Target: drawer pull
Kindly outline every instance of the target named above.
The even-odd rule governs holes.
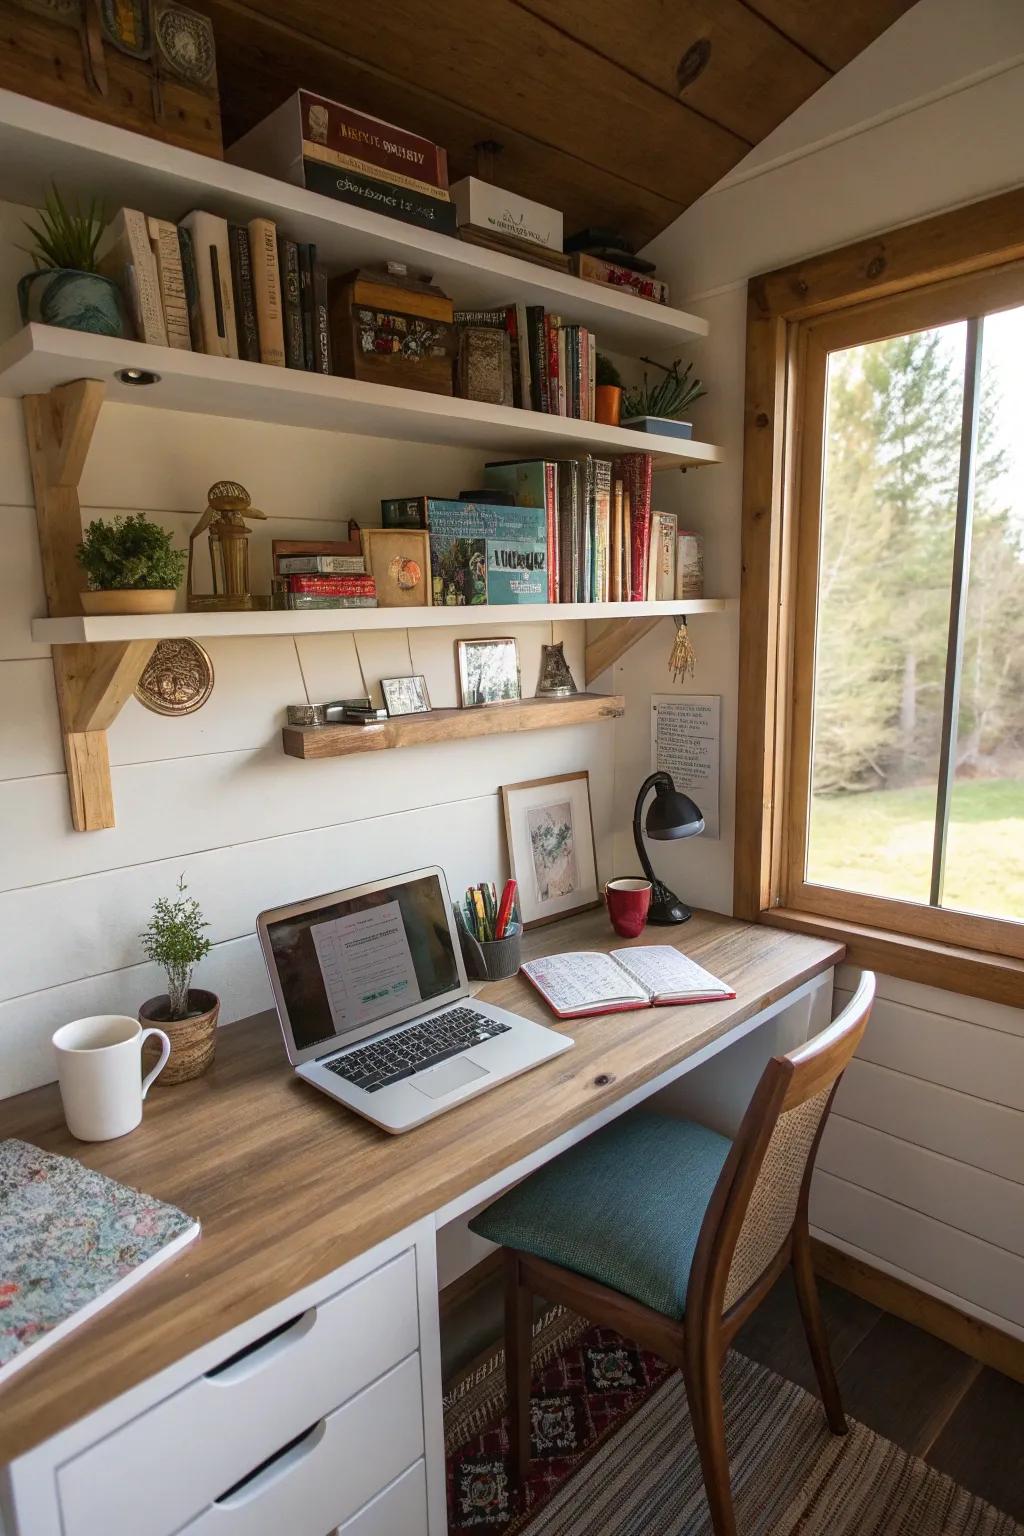
[[[220,1508],[231,1509],[244,1505],[262,1494],[274,1483],[287,1474],[315,1450],[322,1440],[326,1431],[326,1420],[322,1419],[309,1430],[288,1444],[214,1501]]]
[[[317,1308],[313,1307],[304,1313],[242,1349],[218,1366],[206,1373],[206,1379],[219,1385],[229,1386],[246,1379],[276,1359],[286,1350],[309,1335],[317,1319]]]

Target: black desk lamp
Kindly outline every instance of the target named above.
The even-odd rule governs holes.
[[[647,812],[645,827],[648,837],[657,840],[672,840],[702,833],[706,825],[701,811],[692,799],[676,790],[671,776],[664,770],[650,775],[641,786],[635,805],[633,820],[634,840],[642,868],[653,887],[648,919],[651,923],[667,925],[686,922],[693,912],[656,877],[644,845],[641,824],[642,807],[648,792],[654,787],[656,794]]]

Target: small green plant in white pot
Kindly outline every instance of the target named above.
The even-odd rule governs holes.
[[[97,271],[97,251],[106,221],[102,205],[94,199],[87,207],[66,204],[55,185],[49,192],[35,224],[26,222],[25,228],[34,243],[25,249],[32,259],[35,270],[23,276],[18,283],[18,299],[22,321],[40,323],[103,335],[119,337],[130,336],[121,293],[116,283]]]
[[[707,393],[700,379],[691,377],[694,368],[691,362],[680,374],[681,358],[667,366],[643,357],[641,361],[659,370],[664,376],[651,385],[645,372],[643,384],[626,390],[623,398],[621,426],[644,432],[686,438],[692,437],[692,423],[682,420],[683,415],[696,401]]]
[[[177,588],[184,574],[186,553],[173,548],[171,534],[140,512],[112,518],[109,522],[101,518],[90,523],[78,548],[78,559],[88,579],[88,589],[80,593],[83,611],[88,614],[131,614],[172,612],[175,606]]]
[[[209,926],[196,899],[187,895],[187,885],[182,875],[175,899],[161,897],[155,902],[149,925],[140,937],[144,954],[163,968],[167,978],[167,992],[150,999],[139,1009],[140,1024],[160,1026],[171,1040],[171,1055],[161,1080],[167,1085],[197,1078],[208,1069],[214,1059],[216,1031],[220,1001],[215,993],[191,987],[194,968],[210,952],[211,944],[205,932]]]

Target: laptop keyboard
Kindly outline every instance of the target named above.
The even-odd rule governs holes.
[[[329,1071],[370,1093],[397,1082],[509,1030],[510,1026],[467,1007],[454,1007],[424,1022],[408,1026],[323,1064]]]

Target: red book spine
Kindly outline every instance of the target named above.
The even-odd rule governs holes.
[[[629,593],[623,595],[631,601],[642,601],[645,594],[647,565],[650,549],[652,490],[652,459],[649,453],[630,453],[616,460],[612,476],[622,479],[630,494],[631,522],[631,541],[629,575]]]
[[[559,406],[559,381],[560,377],[558,336],[560,325],[559,317],[549,315],[545,317],[545,337],[547,356],[548,392],[549,412],[562,415]]]
[[[426,139],[337,102],[306,91],[300,91],[303,140],[320,144],[339,153],[370,162],[389,172],[396,172],[430,184],[445,191],[449,188],[446,150]]]
[[[376,596],[376,581],[372,576],[350,575],[327,576],[305,575],[292,575],[287,578],[287,591],[297,594],[335,596]]]
[[[548,461],[545,465],[545,498],[547,526],[548,582],[548,602],[553,603],[558,602],[560,566],[560,557],[558,531],[557,477],[555,464]]]

